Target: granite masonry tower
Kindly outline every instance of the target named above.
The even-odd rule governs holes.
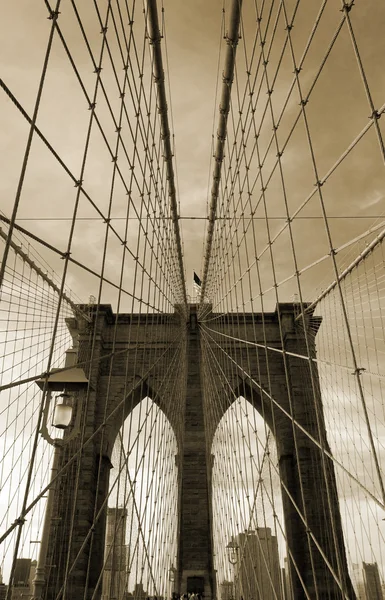
[[[216,586],[213,559],[211,488],[212,457],[209,449],[218,424],[205,419],[205,383],[208,377],[202,357],[202,325],[198,319],[198,305],[190,304],[187,317],[177,306],[174,314],[150,315],[128,314],[114,315],[109,305],[92,306],[92,324],[77,316],[67,320],[77,351],[77,363],[86,364],[92,350],[93,359],[87,374],[90,384],[87,401],[83,405],[86,439],[91,437],[107,415],[116,409],[127,390],[131,390],[123,406],[103,429],[103,433],[94,436],[60,482],[56,509],[58,515],[50,549],[49,563],[57,565],[48,582],[47,599],[54,600],[64,583],[68,591],[67,598],[83,598],[87,580],[87,598],[100,600],[102,588],[94,594],[101,576],[105,543],[107,510],[101,508],[108,492],[112,449],[123,420],[144,397],[149,396],[160,405],[174,431],[178,446],[177,464],[178,468],[179,521],[178,562],[176,566],[175,592],[203,592],[205,600],[214,599]],[[308,343],[303,325],[296,322],[294,304],[280,304],[278,313],[221,315],[221,329],[233,337],[242,326],[243,340],[238,343],[238,370],[234,369],[231,382],[235,397],[244,396],[264,417],[276,438],[286,533],[291,554],[288,562],[294,599],[340,600],[345,597],[355,598],[348,573],[333,464],[323,450],[328,448],[316,363],[297,357],[307,354]],[[65,550],[69,543],[68,508],[71,504],[68,482],[78,469],[80,474],[71,540],[71,558],[78,556],[75,568],[66,575]],[[177,337],[184,347],[184,369],[175,369],[165,384],[164,375],[173,357],[165,349]],[[268,361],[251,353],[247,341],[263,343],[267,336],[268,346],[287,351],[285,365],[282,352],[271,352]],[[308,326],[312,331],[310,352],[315,356],[315,335],[321,320],[307,314]],[[184,405],[175,413],[174,389],[183,389]],[[78,450],[79,441],[69,443],[63,456],[63,464]],[[85,543],[96,510],[104,513]],[[262,391],[268,387],[280,406],[273,406]],[[343,591],[326,564],[326,559],[342,583]],[[218,394],[225,393],[220,381],[213,380],[210,385],[217,385]],[[287,415],[293,414],[299,426],[294,436],[293,421]],[[299,516],[297,508],[306,515],[308,528]],[[159,368],[148,375],[150,366],[155,360]],[[228,394],[219,405],[229,408]],[[318,442],[312,443],[301,427]],[[250,376],[245,378],[246,358]],[[245,361],[245,369],[239,362],[240,355]],[[216,319],[211,319],[211,327],[215,330]],[[113,343],[116,351],[111,359]]]

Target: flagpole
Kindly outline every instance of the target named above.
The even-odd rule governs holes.
[[[193,271],[193,289],[194,293],[195,303],[199,303],[201,302],[202,282],[201,280],[195,271]]]

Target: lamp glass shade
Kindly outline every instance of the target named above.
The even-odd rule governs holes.
[[[227,554],[229,562],[234,565],[237,563],[238,555],[238,547],[236,543],[235,543],[232,539],[226,547]]]
[[[57,403],[54,408],[53,419],[52,423],[55,428],[62,429],[66,429],[69,425],[71,421],[72,417],[72,408],[70,405],[63,403]]]

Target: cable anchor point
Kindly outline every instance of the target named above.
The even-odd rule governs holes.
[[[358,367],[350,374],[354,375],[358,375],[358,376],[365,372],[366,370],[366,368],[362,367]]]
[[[341,8],[341,12],[349,13],[354,5],[354,0],[352,0],[352,1],[348,3],[344,3],[343,7]]]
[[[59,16],[60,12],[61,11],[56,11],[51,9],[50,11],[50,15],[46,18],[49,20],[57,20]]]
[[[373,110],[372,114],[368,117],[370,118],[368,119],[379,120],[382,114],[382,113],[376,110]]]

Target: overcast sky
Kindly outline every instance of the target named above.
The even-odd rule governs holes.
[[[169,119],[175,138],[175,161],[187,284],[190,294],[193,269],[202,274],[205,220],[183,220],[187,216],[206,217],[212,177],[212,135],[216,133],[225,46],[222,35],[228,28],[229,1],[213,0],[164,0],[165,34],[162,43],[164,65],[170,90]],[[342,28],[307,104],[308,120],[320,179],[324,177],[370,121],[370,108],[346,23]],[[323,186],[325,206],[330,222],[333,249],[341,246],[382,221],[385,208],[383,158],[376,129],[372,126]],[[0,25],[0,76],[27,113],[32,115],[51,23],[44,1],[2,2]],[[63,252],[67,244],[77,187],[40,141],[34,137],[16,222]],[[55,36],[37,124],[76,178],[79,176],[90,112],[60,41]],[[376,0],[356,2],[350,14],[369,90],[377,111],[385,104],[385,78],[383,73],[385,4]],[[0,208],[8,218],[12,212],[29,126],[7,95],[0,89]],[[303,122],[300,118],[282,157],[290,213],[296,210],[314,189],[315,177]],[[82,196],[74,234],[72,256],[94,270],[100,270],[105,227],[97,213]],[[84,188],[103,214],[107,214],[113,165],[99,133],[94,126],[84,176]],[[299,77],[306,97],[342,18],[340,1],[328,0]],[[96,77],[69,0],[62,0],[59,23],[89,96],[93,93]],[[293,227],[300,269],[331,252],[321,219],[296,220]],[[238,117],[237,90],[242,98],[246,81],[245,49],[250,62],[255,33],[255,5],[251,0],[245,0],[233,98],[235,123]],[[295,55],[299,62],[322,2],[318,0],[300,1],[292,34]],[[330,259],[305,272],[301,280],[306,300],[311,300],[334,279]],[[271,234],[276,234],[287,218],[279,178],[273,177],[265,194],[270,215],[284,220],[270,220]],[[293,78],[293,64],[287,48],[274,86],[273,103],[275,114],[279,115]],[[67,284],[84,303],[91,295],[98,296],[98,279],[70,265]],[[92,51],[98,57],[102,37],[92,3],[78,2],[79,10]],[[287,230],[274,245],[276,274],[279,282],[294,273]],[[277,135],[282,146],[301,108],[297,89],[290,95]],[[111,216],[119,234],[123,237],[127,196],[122,183],[116,183]],[[138,49],[147,48],[144,86],[148,95],[150,80],[148,40],[144,40],[142,6],[137,5],[134,28]],[[112,236],[107,253],[106,276],[117,283],[121,259],[121,243]],[[268,71],[273,79],[286,33],[284,18],[280,16]],[[120,105],[111,65],[105,57],[102,74],[115,116]],[[115,127],[99,92],[96,109],[111,146],[116,142]],[[337,255],[338,267],[346,266],[375,234]],[[255,183],[253,203],[256,207],[261,187],[256,156],[252,157],[248,146],[251,178]],[[59,277],[64,263],[53,252],[33,244]],[[271,264],[266,253],[260,265],[263,290],[272,286]],[[259,141],[261,152],[265,151],[273,129],[271,119],[265,118]],[[319,199],[316,193],[300,215],[315,218],[321,215]],[[292,280],[279,288],[279,300],[292,301],[296,288]],[[267,242],[266,225],[259,221],[255,224],[259,251]],[[123,71],[111,26],[108,35],[120,79]],[[131,220],[127,244],[135,251],[138,228]],[[105,285],[101,299],[116,306],[116,293]],[[277,151],[274,146],[266,158],[265,179],[271,170]],[[128,261],[124,287],[131,288],[134,264]],[[134,151],[127,124],[122,129],[129,154]],[[265,2],[265,18],[271,6],[274,19],[279,2]],[[121,169],[127,182],[131,173],[119,152]],[[240,271],[248,265],[244,247],[240,254]],[[271,291],[266,300],[268,309],[274,309],[275,297]],[[132,123],[135,111],[127,95],[127,110]],[[285,1],[289,17],[293,12],[295,0]],[[265,100],[261,101],[255,119],[261,118]],[[140,198],[135,190],[133,204],[140,210]],[[229,145],[235,140],[230,118]],[[261,84],[261,98],[266,98],[266,83]],[[380,133],[384,132],[384,116],[378,122]],[[255,216],[264,215],[261,204]],[[222,238],[227,240],[230,231],[224,230]],[[375,367],[383,372],[382,359]],[[251,237],[247,237],[247,247],[251,249]],[[139,82],[137,67],[133,77]],[[127,301],[122,310],[131,308]]]
[[[164,2],[166,33],[163,43],[164,64],[171,88],[170,117],[176,144],[176,169],[181,215],[205,217],[213,166],[210,162],[212,151],[212,133],[216,131],[219,101],[216,91],[218,75],[220,92],[224,53],[222,1],[181,3],[175,0],[168,0]],[[347,28],[343,27],[308,104],[308,116],[320,177],[324,176],[368,122],[370,112],[353,52]],[[8,4],[2,15],[0,47],[2,78],[28,113],[32,113],[50,25],[44,3],[26,2]],[[76,177],[79,173],[89,112],[61,43],[55,38],[37,123]],[[40,219],[71,218],[76,192],[73,183],[38,139],[33,144],[18,213],[18,223],[64,251],[71,222]],[[328,215],[352,217],[383,214],[383,185],[382,162],[375,133],[373,127],[323,187]],[[356,5],[351,14],[365,71],[376,109],[383,105],[385,83],[379,57],[385,52],[385,42],[381,33],[385,7],[373,0]],[[4,176],[1,181],[1,209],[9,216],[14,199],[28,130],[28,125],[4,92],[1,96],[1,163]],[[314,187],[314,177],[304,129],[301,120],[283,156],[283,167],[291,212],[300,205]],[[84,179],[84,187],[101,210],[106,212],[113,166],[96,131],[91,142]],[[327,4],[301,73],[301,84],[305,95],[342,17],[338,1]],[[62,2],[60,24],[89,94],[94,89],[95,75],[70,4]],[[301,268],[329,251],[321,220],[299,221],[293,225],[299,250]],[[101,257],[96,250],[97,243],[103,239],[104,227],[100,221],[78,221],[74,235],[73,256],[95,269],[100,267]],[[205,222],[181,220],[186,276],[190,292],[192,269],[201,273]],[[292,34],[294,46],[299,61],[321,3],[314,0],[299,5]],[[250,57],[255,33],[255,10],[253,2],[243,2],[243,36],[238,51],[237,79],[242,93],[245,81],[244,47]],[[351,219],[330,221],[334,248],[370,228],[372,220]],[[274,89],[274,107],[278,115],[292,78],[293,67],[287,50]],[[78,8],[95,57],[100,47],[101,37],[93,8],[91,4]],[[91,293],[96,294],[98,282],[71,266],[68,284],[84,301]],[[284,234],[275,245],[279,278],[291,273],[292,267],[287,250],[288,239]],[[293,90],[278,135],[282,144],[299,108],[298,92]],[[278,182],[273,180],[267,193],[271,215],[286,217]],[[324,263],[317,272],[311,271],[306,293],[313,294],[320,281],[327,283],[334,275]],[[278,21],[275,46],[270,59],[271,74],[275,72],[285,33],[283,16]],[[109,62],[105,59],[102,73],[115,112],[118,105]],[[111,142],[117,138],[101,98],[98,104],[100,117]],[[125,199],[117,186],[112,216],[123,216]],[[140,49],[144,30],[141,9],[137,7],[136,38]],[[316,196],[300,215],[320,216],[319,202]],[[82,198],[78,215],[95,219],[95,210]],[[267,118],[261,136],[261,152],[271,134],[271,122]],[[52,253],[42,250],[50,264],[60,273],[62,263]],[[108,261],[116,264],[119,245],[111,242]],[[229,2],[225,2],[224,29],[228,27]],[[272,235],[282,226],[282,221],[271,221]],[[116,282],[118,267],[110,266],[108,273]],[[266,239],[263,223],[257,231],[261,240]],[[291,297],[294,289],[282,287],[282,294]],[[294,1],[286,2],[288,15],[292,14]],[[136,226],[131,224],[133,246]],[[221,66],[217,68],[221,41]],[[105,300],[111,295],[106,287]],[[230,126],[229,141],[233,140]]]

